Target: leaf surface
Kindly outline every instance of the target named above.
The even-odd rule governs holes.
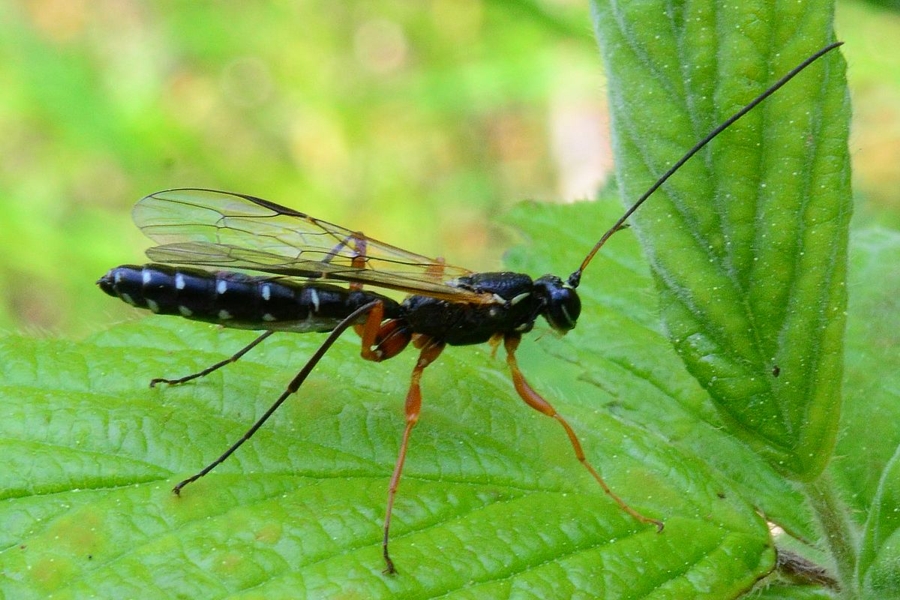
[[[402,403],[414,357],[412,352],[380,365],[361,361],[351,335],[336,345],[300,392],[235,456],[175,498],[170,487],[216,457],[264,411],[322,338],[312,335],[278,335],[236,363],[204,379],[179,387],[148,389],[151,377],[180,375],[207,366],[248,342],[253,336],[160,316],[114,327],[82,343],[5,338],[0,349],[0,436],[10,468],[4,472],[0,525],[3,537],[1,592],[20,598],[71,595],[166,597],[329,597],[342,593],[367,597],[473,597],[502,594],[547,597],[564,590],[567,596],[653,598],[735,596],[772,568],[773,555],[766,526],[729,480],[612,404],[597,384],[568,378],[571,363],[543,352],[538,344],[523,344],[522,359],[530,367],[542,358],[546,367],[527,372],[533,383],[572,423],[593,462],[617,493],[640,510],[665,520],[664,533],[634,521],[607,498],[579,464],[558,424],[528,409],[514,393],[503,363],[478,348],[450,348],[423,376],[424,409],[413,436],[394,514],[391,548],[400,575],[383,576],[380,542],[387,487],[402,432]],[[577,210],[588,236],[598,207],[587,204],[559,211],[556,229],[566,229]],[[640,375],[614,381],[621,400],[641,397]],[[632,303],[649,319],[637,329],[652,328],[652,292],[646,287]],[[606,378],[608,361],[598,354],[587,366],[597,379]],[[540,257],[561,270],[570,253],[563,243],[557,253]],[[551,212],[523,209],[517,215],[540,224]],[[590,302],[584,321],[615,310]],[[637,244],[623,235],[622,242],[633,260]]]
[[[799,479],[813,479],[830,459],[837,432],[842,379],[847,233],[851,208],[848,146],[849,106],[842,58],[833,51],[743,118],[687,163],[635,216],[634,223],[647,253],[661,294],[662,322],[688,369],[710,393],[727,427],[784,473]],[[685,151],[686,140],[696,141],[815,51],[833,40],[831,3],[785,1],[724,6],[712,1],[680,4],[646,1],[621,3],[594,2],[597,29],[608,75],[618,176],[625,198],[635,199]]]

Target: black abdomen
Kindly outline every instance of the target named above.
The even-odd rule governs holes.
[[[231,272],[211,272],[198,269],[178,268],[155,264],[141,266],[125,265],[112,269],[97,282],[103,291],[136,307],[148,309],[157,314],[172,315],[244,329],[298,331],[330,331],[353,311],[374,300],[381,300],[385,306],[385,318],[393,318],[399,314],[399,306],[395,301],[376,293],[352,290],[325,284],[300,282],[285,278],[257,276]]]

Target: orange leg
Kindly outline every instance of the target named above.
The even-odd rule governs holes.
[[[581,445],[574,431],[565,419],[543,398],[527,383],[519,367],[515,356],[515,352],[521,339],[520,335],[505,335],[504,342],[507,353],[507,362],[509,366],[515,389],[522,399],[532,408],[554,419],[560,423],[568,436],[577,458],[584,466],[599,484],[605,493],[617,503],[622,510],[641,522],[655,525],[660,532],[664,526],[661,521],[647,517],[632,508],[611,490],[599,474],[587,460]]]
[[[375,308],[368,315],[364,323],[355,325],[354,329],[361,339],[361,357],[366,360],[378,362],[394,357],[405,349],[411,338],[406,322],[401,319],[392,319],[383,324],[384,312],[384,305],[379,302]]]
[[[376,345],[377,335],[381,327],[384,315],[384,306],[379,302],[377,306],[368,314],[364,323],[354,325],[353,328],[362,341],[361,355],[366,360],[379,362],[379,358],[377,354],[377,350],[372,350]]]
[[[383,305],[369,314],[365,322],[354,326],[354,329],[362,341],[361,355],[363,359],[375,362],[380,362],[393,357],[402,352],[411,340],[415,348],[420,349],[431,342],[431,338],[412,333],[405,319],[393,319],[383,323],[384,316]],[[434,264],[429,265],[427,272],[428,276],[438,281],[443,280],[444,266],[443,258],[436,258]],[[353,266],[359,268],[365,268],[365,237],[357,239],[356,251],[360,254],[353,259]],[[351,283],[351,289],[359,289],[363,285]]]
[[[423,346],[419,357],[412,373],[410,387],[406,398],[405,409],[406,423],[399,452],[389,486],[385,520],[384,522],[383,553],[386,565],[385,573],[390,574],[397,573],[389,554],[388,548],[390,524],[393,506],[407,452],[410,435],[413,428],[418,420],[421,407],[421,398],[420,381],[423,370],[439,356],[444,347],[443,343],[431,340]]]

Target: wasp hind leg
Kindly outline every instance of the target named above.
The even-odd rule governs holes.
[[[262,426],[289,397],[298,391],[305,380],[339,337],[360,319],[382,304],[378,301],[373,301],[355,310],[336,326],[302,368],[290,382],[279,397],[249,429],[223,453],[200,471],[188,478],[180,482],[173,488],[173,492],[178,496],[184,487],[200,479],[222,463],[255,434],[258,429]],[[241,355],[263,340],[271,332],[267,332],[242,350],[236,357]]]
[[[554,419],[564,428],[574,450],[576,457],[598,483],[606,494],[617,503],[621,509],[642,523],[652,524],[656,526],[658,531],[662,531],[664,524],[660,521],[646,516],[631,507],[612,491],[597,471],[587,460],[582,447],[574,431],[567,421],[542,397],[527,383],[518,365],[515,353],[521,339],[520,335],[506,335],[503,340],[507,354],[507,361],[516,391],[528,405],[541,413]]]

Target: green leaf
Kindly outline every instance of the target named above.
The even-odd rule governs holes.
[[[834,51],[734,125],[690,162],[635,215],[634,222],[650,260],[661,296],[662,317],[669,335],[692,375],[709,391],[727,427],[779,469],[793,478],[812,479],[820,473],[831,456],[839,421],[844,329],[847,229],[851,211],[847,143],[849,108],[842,58]],[[635,199],[693,143],[805,58],[832,40],[833,4],[810,1],[749,2],[724,7],[713,0],[679,5],[654,0],[622,3],[593,2],[597,31],[608,72],[617,166],[624,198]]]
[[[830,592],[813,586],[774,585],[763,589],[758,593],[752,596],[754,600],[833,600],[835,595]]]
[[[844,384],[845,403],[836,455],[842,457],[833,463],[832,469],[860,523],[864,522],[883,478],[883,472],[900,443],[900,355],[897,351],[900,346],[900,276],[896,267],[900,262],[900,235],[894,231],[877,229],[854,233],[850,265],[850,311],[848,317],[846,372]]]
[[[150,377],[181,375],[204,367],[237,350],[251,335],[157,317],[118,326],[81,344],[10,337],[0,344],[0,441],[9,467],[0,480],[0,594],[12,597],[529,597],[732,598],[748,589],[774,566],[772,542],[756,507],[802,534],[809,532],[809,515],[794,489],[779,475],[770,462],[795,475],[827,459],[830,420],[823,423],[821,395],[809,400],[810,427],[795,450],[826,449],[825,458],[799,458],[761,435],[770,435],[772,413],[791,425],[795,408],[764,401],[755,414],[765,416],[751,440],[769,459],[767,463],[733,436],[738,409],[711,411],[706,394],[686,371],[658,326],[652,280],[627,232],[615,236],[586,274],[580,292],[585,303],[578,329],[562,340],[543,329],[519,358],[533,385],[572,423],[586,450],[616,493],[640,510],[667,523],[661,535],[625,515],[586,475],[558,424],[526,409],[513,391],[502,361],[491,361],[486,351],[453,347],[425,372],[421,423],[415,429],[394,513],[392,553],[400,574],[385,577],[379,548],[387,487],[403,428],[402,403],[413,362],[414,351],[380,365],[362,362],[352,336],[337,344],[296,396],[226,463],[176,497],[169,490],[177,481],[196,471],[234,442],[275,398],[321,340],[321,336],[277,336],[239,362],[190,385],[148,390]],[[530,251],[515,250],[509,260],[536,275],[545,270],[564,275],[575,267],[615,214],[603,205],[522,209],[510,217],[535,241]],[[712,112],[687,131],[661,127],[642,146],[648,158],[657,139],[673,153],[650,163],[666,165],[718,118]],[[699,156],[693,169],[734,178],[744,165]],[[713,74],[700,55],[660,64],[700,66],[693,80]],[[790,361],[798,357],[779,348],[782,381],[796,386]],[[730,314],[726,295],[717,304],[726,324],[749,316]],[[784,61],[794,63],[807,51],[783,46]],[[641,27],[652,28],[653,4],[637,19]],[[802,94],[788,96],[792,105],[818,107]],[[675,14],[674,22],[709,23]],[[650,250],[658,262],[665,238]],[[696,30],[699,55],[707,36]],[[672,308],[665,308],[668,328],[673,328]],[[721,61],[721,73],[739,61]],[[644,237],[654,223],[642,222]]]
[[[360,361],[355,341],[340,342],[300,392],[233,458],[175,498],[170,487],[220,454],[262,412],[317,344],[316,336],[284,336],[271,340],[239,362],[198,382],[174,388],[149,389],[146,384],[152,376],[182,374],[213,362],[251,339],[246,334],[159,317],[113,328],[81,344],[8,338],[0,348],[0,431],[6,464],[0,519],[4,551],[0,557],[0,592],[19,598],[62,596],[221,597],[228,595],[318,597],[353,591],[364,597],[463,595],[528,593],[542,597],[564,588],[574,595],[660,597],[660,587],[703,597],[696,586],[740,591],[771,567],[772,554],[764,524],[730,487],[648,432],[597,409],[594,398],[583,393],[557,401],[581,435],[588,452],[618,492],[646,511],[664,516],[667,526],[662,535],[630,518],[605,497],[576,461],[563,433],[553,421],[529,411],[514,394],[500,362],[491,362],[484,352],[455,348],[425,373],[423,419],[415,431],[395,511],[392,552],[401,574],[390,578],[381,574],[380,537],[386,491],[402,428],[402,400],[413,355],[376,365]]]
[[[582,301],[582,313],[577,328],[563,338],[539,334],[538,342],[543,352],[533,352],[531,344],[523,344],[521,360],[525,371],[558,391],[557,398],[585,393],[585,383],[596,406],[639,424],[684,454],[691,468],[713,468],[770,520],[803,539],[813,539],[816,534],[802,495],[784,477],[727,430],[706,393],[687,371],[660,327],[653,279],[631,232],[623,230],[612,237],[585,275],[578,290]],[[532,273],[563,273],[576,267],[607,225],[622,214],[617,202],[601,202],[563,207],[534,205],[514,211],[505,219],[529,238],[528,248],[513,248],[506,260],[514,270]],[[549,259],[561,253],[560,259]]]
[[[879,489],[867,522],[860,553],[858,578],[867,598],[893,599],[900,598],[900,446],[884,470]]]
[[[900,432],[897,427],[900,417],[900,359],[896,350],[900,345],[900,278],[897,274],[897,265],[900,260],[900,234],[883,230],[871,230],[854,235],[851,257],[851,312],[848,321],[848,370],[846,382],[847,409],[842,420],[842,432],[838,447],[842,460],[836,461],[833,468],[861,518],[866,518],[859,554],[857,577],[865,598],[900,598],[900,486]]]

